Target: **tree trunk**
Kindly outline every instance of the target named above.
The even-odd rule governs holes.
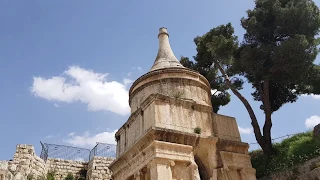
[[[260,127],[255,114],[250,104],[245,97],[243,97],[239,91],[233,87],[231,81],[229,77],[225,71],[218,62],[214,61],[215,65],[217,65],[218,68],[221,73],[224,77],[227,85],[231,90],[239,99],[244,105],[251,119],[251,124],[253,128],[256,140],[261,147],[265,155],[272,155],[273,153],[271,141],[271,134],[270,132],[272,124],[267,123],[265,125],[263,129],[265,130],[266,129],[267,130],[262,132],[265,133],[267,133],[269,137],[262,136],[261,132]],[[270,115],[270,123],[271,123],[271,113]],[[270,141],[268,140],[269,138],[270,140]],[[269,128],[269,132],[268,130]]]
[[[263,127],[263,136],[266,143],[269,148],[273,151],[272,145],[271,132],[272,125],[272,121],[271,117],[272,113],[270,102],[269,91],[269,80],[265,80],[259,87],[259,90],[262,102],[264,107],[265,117],[265,123]]]

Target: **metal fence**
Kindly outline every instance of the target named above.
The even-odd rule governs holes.
[[[53,158],[69,160],[83,161],[87,161],[89,160],[90,150],[88,149],[76,147],[62,145],[52,144],[42,143],[41,141],[42,149],[40,157],[44,160],[46,161],[49,158]]]
[[[40,140],[40,143],[42,147],[41,154],[40,153],[40,158],[44,160],[45,161],[47,161],[48,157],[48,148],[47,144],[44,143],[44,145]]]
[[[273,138],[272,141],[273,145],[275,143],[279,143],[283,140],[293,136],[293,135],[297,135],[295,134],[286,134],[288,135],[284,135],[276,138]],[[254,143],[249,143],[251,151],[252,150],[259,150],[261,149],[260,145],[256,142]],[[298,132],[297,134],[299,134]]]
[[[104,143],[97,143],[97,145],[91,150],[89,158],[89,162],[94,156],[107,157],[116,157],[116,145]]]
[[[40,158],[42,158],[45,162],[49,158],[71,160],[89,162],[94,156],[109,157],[115,157],[116,155],[116,145],[109,144],[103,143],[97,143],[97,144],[92,150],[83,148],[69,146],[53,144],[44,143],[40,142],[42,147]]]

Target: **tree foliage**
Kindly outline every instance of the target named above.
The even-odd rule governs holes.
[[[244,36],[244,41],[241,45],[238,52],[237,59],[234,64],[239,74],[243,75],[252,85],[255,90],[253,94],[255,100],[261,101],[261,94],[259,91],[264,81],[269,81],[269,86],[270,94],[269,98],[272,112],[277,111],[283,104],[296,101],[298,95],[312,92],[310,79],[314,72],[316,66],[313,63],[318,53],[318,40],[316,36],[319,32],[320,23],[319,10],[317,6],[310,0],[257,0],[255,9],[247,11],[248,17],[241,19],[241,23],[246,32]],[[261,107],[263,110],[264,106],[262,103]]]
[[[213,93],[212,94],[211,99],[213,107],[213,111],[217,113],[220,108],[220,106],[224,106],[230,102],[230,94],[228,91],[229,87],[224,83],[224,79],[223,75],[219,72],[218,67],[215,66],[214,61],[219,60],[224,66],[229,67],[232,61],[234,51],[237,49],[238,43],[237,37],[233,35],[234,30],[230,22],[227,26],[222,26],[218,29],[214,29],[205,35],[196,37],[194,41],[197,47],[197,55],[193,57],[195,62],[191,61],[186,57],[181,57],[180,61],[184,66],[192,69],[197,71],[208,79]],[[243,83],[241,79],[234,77],[232,80],[232,86],[237,89],[241,89]]]
[[[320,41],[317,37],[320,27],[320,16],[319,9],[312,0],[255,0],[256,5],[253,10],[247,10],[247,17],[241,19],[241,25],[246,31],[243,42],[239,44],[237,38],[234,34],[234,30],[231,24],[222,25],[212,29],[204,35],[196,37],[194,41],[197,47],[197,54],[194,58],[194,62],[184,57],[181,60],[182,64],[188,67],[198,71],[208,79],[212,88],[222,92],[221,99],[216,95],[211,96],[214,108],[227,104],[231,100],[227,90],[229,89],[239,98],[246,108],[249,114],[256,138],[258,142],[266,154],[272,154],[271,134],[272,120],[272,113],[280,109],[284,104],[295,102],[300,94],[320,94],[320,67],[314,64],[315,59],[319,51],[317,47]],[[254,100],[261,102],[260,109],[264,111],[265,115],[265,121],[262,132],[252,107],[245,97],[239,91],[242,87],[243,82],[242,78],[251,84],[254,91],[252,94]]]
[[[185,57],[181,57],[180,61],[182,65],[186,67],[197,71],[208,79],[209,82],[212,90],[211,101],[213,106],[213,110],[216,114],[219,111],[220,107],[225,105],[229,103],[230,101],[230,95],[228,91],[227,92],[228,87],[225,86],[222,82],[223,82],[223,78],[222,77],[218,77],[218,72],[216,68],[208,66],[209,67],[203,67],[199,65],[199,64],[189,60],[189,58]]]

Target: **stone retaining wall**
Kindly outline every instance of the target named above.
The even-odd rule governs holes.
[[[45,163],[40,157],[36,156],[34,148],[32,145],[17,145],[13,160],[7,161],[0,161],[0,180],[27,180],[28,176],[35,180],[45,178],[48,172],[54,172],[56,180],[64,180],[68,173],[72,173],[78,180],[81,176],[82,179],[93,180],[111,180],[111,172],[108,167],[113,160],[112,158],[98,157],[94,157],[89,163],[87,162],[67,160],[57,159],[49,159]]]
[[[111,175],[112,173],[109,168],[109,165],[115,160],[112,158],[102,157],[98,157],[96,156],[89,162],[88,166],[87,177],[88,180],[90,179],[99,180],[111,179]]]
[[[73,174],[77,179],[81,177],[85,178],[85,176],[82,172],[86,171],[88,163],[86,162],[77,161],[58,159],[48,159],[46,163],[46,167],[49,168],[47,169],[54,172],[56,180],[63,180],[68,174],[69,173]]]
[[[10,179],[19,180],[23,180],[27,177],[32,175],[35,178],[37,178],[44,175],[47,171],[44,161],[42,159],[35,155],[34,147],[31,145],[17,145],[16,151],[14,155],[14,159],[13,160],[7,161],[7,168],[2,170],[2,176],[3,176],[5,180],[12,180]]]

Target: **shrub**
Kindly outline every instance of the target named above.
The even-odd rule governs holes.
[[[46,176],[46,180],[55,180],[55,171],[49,171]]]
[[[199,127],[197,127],[194,129],[194,133],[199,134],[201,134],[201,128]]]
[[[32,174],[28,174],[30,175],[27,175],[27,180],[33,180],[34,178]]]
[[[67,177],[63,180],[75,180],[75,179],[72,173],[68,173]]]
[[[274,144],[274,148],[276,152],[274,156],[269,157],[263,154],[264,153],[260,150],[250,152],[251,159],[253,168],[256,168],[256,174],[258,178],[269,175],[272,172],[287,170],[291,170],[297,165],[305,162],[320,155],[320,139],[316,139],[312,137],[312,132],[307,132],[305,133],[300,133],[284,140],[280,143]]]

